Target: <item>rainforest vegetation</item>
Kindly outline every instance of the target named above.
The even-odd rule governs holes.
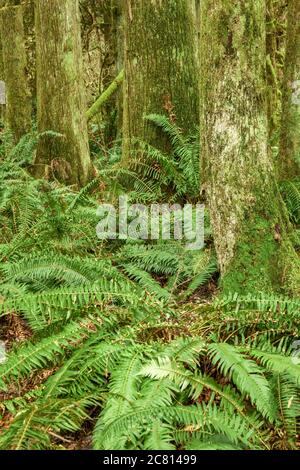
[[[300,0],[0,0],[0,450],[298,450],[300,441]],[[170,237],[161,229],[149,235],[150,218],[144,215],[158,207],[169,213]],[[203,243],[192,244],[190,235],[198,229]],[[121,210],[123,198],[131,209],[125,217]],[[177,224],[181,207],[189,215]],[[106,219],[107,225],[104,236],[100,229]],[[124,224],[133,230],[124,235]],[[141,210],[144,217],[134,218]]]

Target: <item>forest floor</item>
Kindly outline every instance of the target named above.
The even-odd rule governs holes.
[[[100,240],[95,232],[99,219],[97,210],[101,202],[114,203],[125,192],[132,202],[196,202],[197,198],[194,164],[198,150],[191,142],[180,144],[185,164],[177,164],[175,154],[166,162],[156,153],[157,165],[136,165],[126,170],[118,165],[119,153],[115,151],[99,159],[99,175],[80,192],[55,182],[33,179],[29,170],[38,136],[34,135],[25,138],[16,148],[3,138],[1,149],[0,199],[0,336],[5,345],[7,358],[0,366],[0,449],[7,449],[233,449],[295,449],[299,448],[300,382],[297,343],[300,327],[300,300],[259,292],[242,295],[233,292],[225,296],[219,287],[219,276],[207,210],[204,222],[205,243],[202,249],[189,251],[182,240]],[[287,204],[296,227],[295,211]]]

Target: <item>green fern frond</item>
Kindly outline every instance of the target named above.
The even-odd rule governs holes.
[[[101,415],[96,425],[94,436],[94,445],[96,449],[107,448],[107,444],[105,440],[105,434],[104,429],[119,418],[128,412],[131,408],[134,401],[137,397],[138,391],[138,386],[140,379],[138,372],[141,366],[141,351],[139,347],[130,353],[130,349],[123,355],[118,365],[117,371],[112,371],[109,389],[110,391],[110,397],[107,403],[104,411]],[[119,435],[118,440],[118,446],[126,441],[126,436]]]
[[[56,437],[57,433],[66,432],[74,432],[78,430],[84,420],[88,418],[87,409],[99,403],[99,400],[94,397],[83,397],[76,400],[64,399],[66,400],[56,400],[38,401],[24,409],[22,412],[18,413],[8,430],[1,434],[0,441],[0,449],[9,450],[47,450],[51,449],[51,438]]]
[[[276,417],[270,389],[268,382],[263,374],[263,370],[253,361],[247,358],[238,352],[237,349],[230,345],[225,343],[220,343],[216,344],[212,344],[208,346],[208,353],[214,365],[217,365],[223,375],[232,379],[233,382],[243,394],[248,395],[251,401],[263,415],[272,421],[274,421]]]
[[[170,137],[172,144],[176,149],[181,149],[183,145],[184,147],[185,141],[182,134],[179,130],[177,126],[172,123],[169,118],[163,115],[154,114],[150,114],[144,117],[146,120],[152,123],[156,126],[162,129],[164,133]]]
[[[12,381],[18,381],[23,377],[27,377],[34,371],[40,370],[50,364],[57,364],[61,358],[74,349],[96,331],[103,323],[102,319],[97,317],[93,319],[88,318],[73,322],[68,325],[59,333],[45,338],[35,344],[28,342],[21,348],[9,354],[7,359],[4,363],[0,365],[0,389],[7,390],[8,384]]]
[[[180,406],[174,406],[169,409],[169,416],[172,420],[173,425],[177,425],[186,432],[186,437],[189,441],[192,435],[204,438],[208,435],[220,434],[225,436],[231,443],[245,447],[252,448],[257,438],[254,428],[248,427],[248,423],[239,415],[235,414],[231,415],[225,412],[214,405],[210,404],[206,405]],[[185,440],[181,433],[180,441]]]
[[[151,429],[148,435],[145,440],[144,448],[150,450],[175,450],[175,446],[172,442],[173,438],[172,433],[173,429],[172,426],[167,425],[158,420],[152,421]]]
[[[129,277],[137,282],[147,291],[151,294],[154,294],[159,300],[163,300],[170,303],[171,297],[169,292],[160,286],[160,284],[153,279],[150,274],[138,268],[132,263],[127,263],[122,266]]]
[[[300,387],[300,377],[299,358],[291,356],[286,356],[279,354],[264,351],[252,350],[251,349],[250,354],[255,358],[270,371],[276,374],[288,374],[295,382]]]
[[[297,422],[298,422],[300,415],[300,395],[299,388],[291,378],[286,374],[274,374],[270,380],[271,385],[277,405],[279,422],[277,425],[286,434],[281,438],[286,440],[289,448],[296,449],[296,438],[298,430]]]
[[[294,223],[299,224],[300,220],[300,181],[286,181],[281,183],[280,188],[281,192],[291,219]]]

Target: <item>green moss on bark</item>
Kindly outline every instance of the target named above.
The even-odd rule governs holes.
[[[287,35],[286,54],[284,70],[284,77],[282,99],[282,115],[281,126],[280,149],[280,158],[279,165],[280,177],[283,179],[290,179],[300,176],[300,84],[300,4],[299,0],[290,0],[288,4],[288,14]]]
[[[2,42],[1,25],[0,27],[0,81],[5,81],[4,72],[3,55],[2,46]],[[0,103],[0,116],[1,124],[4,123],[5,117],[5,105]],[[0,26],[1,24],[1,18],[0,20]],[[0,6],[1,8],[1,4],[0,2]]]
[[[185,131],[191,131],[198,123],[198,81],[196,48],[194,48],[196,27],[190,0],[129,0],[123,3],[125,7],[124,15],[125,31],[125,72],[123,130],[123,157],[125,161],[129,158],[134,139],[138,138],[157,146],[162,146],[162,135],[153,125],[143,119],[145,115],[151,113],[166,114],[173,120]]]
[[[78,0],[52,0],[48,3],[41,0],[36,0],[36,39],[37,61],[37,87],[38,131],[43,134],[39,142],[35,164],[35,174],[39,177],[56,178],[64,183],[80,186],[85,185],[92,175],[92,166],[89,153],[88,134],[87,128],[85,91],[83,77],[83,67],[80,25],[79,5]],[[57,135],[50,135],[47,131],[54,131]]]
[[[216,249],[222,276],[222,285],[225,291],[247,292],[268,291],[300,294],[300,263],[290,241],[290,227],[276,183],[273,162],[268,150],[268,130],[266,92],[266,36],[265,21],[266,13],[264,0],[251,0],[244,2],[237,0],[221,0],[217,3],[211,0],[201,0],[201,71],[201,137],[202,175],[205,179],[203,188],[207,189]]]
[[[23,19],[23,7],[20,5],[16,6],[10,6],[2,8],[0,14],[2,51],[4,68],[4,80],[6,84],[6,95],[7,99],[5,119],[7,126],[12,133],[15,142],[18,142],[23,135],[30,131],[31,127],[31,100],[26,73],[26,56],[25,41]]]
[[[285,0],[266,0],[267,7],[266,28],[267,65],[267,103],[268,113],[269,135],[271,144],[278,147],[278,142],[281,117],[281,110],[282,98],[281,93],[282,89],[284,60],[283,53],[285,46],[285,32],[286,27],[284,19],[286,17],[287,3]]]

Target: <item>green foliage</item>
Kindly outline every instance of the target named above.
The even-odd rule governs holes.
[[[217,264],[214,255],[210,249],[204,250],[196,250],[190,251],[186,249],[184,245],[175,241],[161,242],[154,245],[145,244],[133,245],[126,245],[120,252],[120,262],[128,275],[133,278],[146,289],[156,293],[157,296],[169,301],[174,300],[174,293],[182,299],[185,299],[192,295],[198,288],[207,283],[212,276],[217,272]],[[165,278],[164,289],[161,288],[160,284],[151,277],[150,274],[160,279]]]
[[[206,216],[205,249],[191,252],[179,240],[135,241],[101,241],[96,236],[99,185],[107,183],[102,196],[114,201],[129,176],[135,179],[136,185],[130,197],[133,201],[139,184],[154,190],[140,194],[143,200],[151,199],[164,179],[166,188],[172,186],[174,193],[160,192],[161,199],[182,201],[198,197],[189,190],[199,176],[186,164],[194,152],[177,128],[161,117],[151,116],[152,122],[161,126],[174,147],[169,163],[157,152],[155,161],[160,163],[157,177],[120,168],[117,164],[101,169],[96,179],[78,193],[55,182],[35,181],[25,168],[34,145],[26,138],[19,149],[9,150],[9,163],[4,156],[0,171],[0,222],[1,226],[0,255],[0,332],[5,337],[13,317],[25,323],[29,337],[8,341],[8,357],[0,367],[1,412],[4,425],[0,433],[0,449],[50,449],[65,448],[82,432],[88,432],[94,449],[153,449],[162,450],[185,449],[247,449],[296,448],[300,410],[300,372],[291,348],[299,329],[300,301],[263,295],[257,297],[232,294],[215,299],[203,298],[202,291],[217,290],[213,280],[218,271]]]
[[[286,205],[291,220],[299,229],[300,223],[300,181],[296,180],[288,181],[282,182],[280,187],[282,195]]]
[[[166,116],[153,114],[145,117],[149,122],[161,129],[166,138],[170,143],[170,152],[167,154],[148,144],[140,141],[136,142],[136,150],[132,157],[128,163],[128,169],[132,171],[136,174],[136,179],[131,189],[133,198],[141,202],[157,201],[182,202],[180,201],[199,202],[200,190],[199,139],[195,136],[184,136],[179,128],[169,120]]]
[[[141,343],[141,332],[150,326],[159,328],[159,324],[151,319],[140,321],[113,316],[93,314],[70,323],[55,334],[48,330],[10,354],[6,363],[1,366],[1,388],[7,392],[15,381],[25,380],[45,368],[53,367],[53,372],[33,394],[24,394],[22,402],[9,400],[2,405],[15,416],[9,428],[2,433],[0,444],[2,448],[25,449],[39,448],[44,449],[55,448],[57,433],[68,434],[77,431],[85,420],[94,423],[93,441],[95,449],[174,449],[179,447],[189,449],[271,449],[271,428],[277,429],[284,437],[286,448],[294,448],[300,408],[299,403],[300,370],[283,346],[278,347],[264,341],[260,348],[254,347],[251,339],[235,345],[228,343],[211,341],[214,335],[178,337],[169,342],[160,340],[154,335]],[[96,407],[99,414],[96,423],[89,412]],[[72,415],[75,406],[78,414]],[[56,427],[51,426],[54,418]]]

